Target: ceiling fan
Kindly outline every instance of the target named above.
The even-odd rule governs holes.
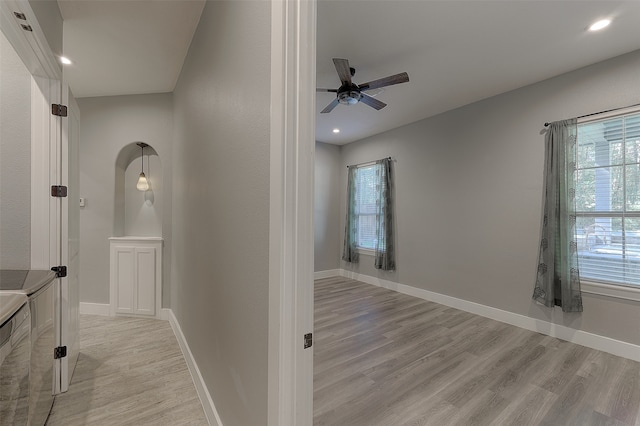
[[[332,92],[337,94],[335,99],[326,107],[320,113],[329,113],[339,104],[352,105],[361,102],[377,110],[384,108],[387,104],[378,100],[363,92],[401,83],[408,82],[409,78],[408,74],[404,72],[358,85],[352,82],[351,78],[355,73],[355,69],[350,67],[347,59],[332,58],[342,85],[337,89],[326,89],[318,88],[317,92]]]

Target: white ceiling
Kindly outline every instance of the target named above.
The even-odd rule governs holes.
[[[320,1],[318,6],[317,87],[338,88],[339,82],[331,57],[347,58],[356,70],[354,83],[360,83],[405,71],[409,74],[410,82],[385,88],[376,98],[389,105],[378,112],[362,104],[351,106],[338,105],[330,114],[318,114],[316,136],[319,141],[344,144],[440,113],[640,48],[640,1],[426,1]],[[613,19],[610,27],[598,33],[587,32],[587,27],[594,21],[606,17]],[[334,99],[332,93],[317,93],[317,112]],[[338,128],[342,131],[334,136],[332,128]]]
[[[409,74],[410,82],[386,88],[375,97],[389,105],[378,112],[363,104],[351,106],[338,105],[329,115],[319,113],[336,95],[331,93],[317,93],[317,141],[343,144],[432,116],[445,111],[626,53],[640,48],[640,1],[532,0],[465,1],[455,0],[368,1],[356,0],[318,0],[317,86],[336,89],[340,84],[332,61],[334,57],[348,59],[357,72],[352,81],[360,83],[405,71]],[[204,4],[204,0],[58,0],[65,23],[64,51],[75,63],[67,69],[71,87],[77,97],[166,92],[173,90]],[[587,26],[604,16],[613,20],[610,27],[598,33],[587,32]],[[342,130],[338,135],[331,132],[335,128]]]
[[[64,70],[75,97],[84,97],[171,92],[174,88],[205,3],[205,0],[57,0],[64,22],[64,54],[74,63]]]

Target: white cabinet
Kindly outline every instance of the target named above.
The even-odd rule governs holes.
[[[110,242],[110,303],[111,315],[151,316],[159,317],[161,308],[162,238],[156,237],[111,237]]]

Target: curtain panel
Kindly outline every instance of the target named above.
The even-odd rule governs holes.
[[[348,170],[347,207],[345,227],[345,233],[342,260],[352,263],[357,263],[359,260],[359,254],[357,248],[358,218],[356,191],[356,178],[357,166],[349,166]]]
[[[577,252],[575,182],[577,146],[577,119],[570,119],[550,124],[545,137],[544,204],[537,273],[533,296],[534,300],[548,307],[561,306],[564,312],[579,312],[583,310]]]
[[[378,179],[377,186],[378,191],[377,216],[376,230],[377,234],[377,242],[375,248],[375,261],[374,265],[376,269],[385,270],[395,270],[395,258],[394,235],[393,229],[394,221],[394,214],[393,210],[394,200],[393,192],[394,186],[394,180],[392,166],[393,162],[389,157],[376,162],[379,166],[377,170],[377,175]]]

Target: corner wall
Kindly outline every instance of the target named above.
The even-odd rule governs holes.
[[[541,214],[544,150],[543,123],[638,103],[640,96],[640,50],[629,54],[494,97],[342,147],[340,197],[340,211],[344,211],[346,196],[346,165],[390,156],[396,159],[397,272],[381,272],[373,268],[373,257],[364,255],[357,266],[340,261],[340,268],[350,271],[446,295],[634,344],[640,344],[640,303],[584,293],[584,313],[567,315],[538,305],[531,300],[537,262]],[[338,228],[344,229],[343,217]]]
[[[314,247],[314,271],[334,270],[340,267],[340,257],[337,253],[341,250],[341,233],[338,228],[341,214],[339,197],[340,191],[340,168],[341,162],[340,157],[341,151],[339,146],[316,142],[315,147],[315,179],[314,226],[315,230]]]
[[[271,3],[263,1],[216,1],[206,3],[174,93],[173,198],[173,243],[171,305],[224,426],[267,425],[268,397],[269,271],[270,133]]]

